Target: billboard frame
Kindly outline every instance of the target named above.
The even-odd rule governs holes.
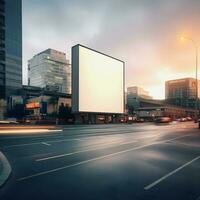
[[[106,54],[96,50],[88,47],[81,44],[77,44],[77,45],[72,46],[71,58],[72,62],[72,113],[76,114],[81,113],[102,114],[113,114],[113,115],[117,114],[121,115],[125,114],[125,62],[121,60]],[[79,54],[79,47],[83,47],[84,48],[95,52],[107,57],[111,58],[120,62],[123,63],[123,113],[119,113],[117,112],[113,113],[107,112],[101,112],[83,111],[79,111],[79,95],[78,96],[74,94],[79,94],[79,57],[77,59],[73,53],[73,51],[77,50],[78,56]],[[74,79],[76,79],[78,80],[78,84],[75,85],[74,83]]]

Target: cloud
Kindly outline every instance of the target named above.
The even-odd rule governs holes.
[[[93,48],[124,60],[126,63],[126,86],[139,85],[149,90],[155,97],[164,98],[164,81],[168,79],[176,77],[193,76],[194,72],[194,50],[192,46],[189,42],[182,44],[177,40],[177,36],[184,32],[196,39],[200,44],[200,32],[198,19],[200,18],[200,1],[196,0],[175,0],[171,1],[165,0],[103,0],[99,1],[85,0],[48,0],[48,5],[46,1],[32,0],[27,1],[23,0],[23,26],[24,48],[24,68],[26,68],[27,62],[33,55],[47,48],[54,48],[66,52],[69,57],[71,46],[77,43],[81,43],[89,46]]]

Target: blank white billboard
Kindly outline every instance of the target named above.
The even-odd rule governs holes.
[[[83,112],[106,113],[124,113],[124,62],[91,49],[88,48],[81,45],[77,45],[72,48],[72,112]]]

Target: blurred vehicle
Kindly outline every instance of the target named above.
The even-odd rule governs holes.
[[[120,121],[122,123],[126,123],[126,120],[123,118],[121,118]]]
[[[144,119],[143,118],[140,118],[136,119],[136,122],[139,123],[143,123],[144,121]]]
[[[192,121],[193,120],[192,117],[186,117],[187,121]]]
[[[160,117],[156,119],[155,122],[158,123],[168,123],[172,121],[173,120],[169,117]]]
[[[187,120],[187,118],[186,117],[182,117],[181,119],[180,117],[180,122],[186,122]]]
[[[25,119],[24,122],[27,123],[31,123],[31,120],[29,119]]]
[[[136,122],[136,117],[134,116],[128,116],[127,121],[127,123],[131,123]]]
[[[6,120],[2,120],[1,119],[0,124],[18,124],[18,123],[15,118],[11,118]]]
[[[105,117],[98,117],[98,120],[101,121],[105,121]]]
[[[122,116],[119,120],[120,123],[125,123],[126,121],[127,120],[123,117]]]

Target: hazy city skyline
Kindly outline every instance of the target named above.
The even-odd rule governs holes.
[[[165,0],[150,0],[136,1],[132,0],[120,1],[113,0],[105,1],[91,1],[87,0],[83,1],[79,0],[72,1],[56,0],[43,1],[35,0],[23,0],[23,69],[27,68],[27,60],[39,52],[48,48],[52,48],[61,51],[66,52],[67,57],[70,58],[71,50],[71,46],[80,43],[101,51],[118,58],[123,59],[126,63],[126,87],[136,85],[149,91],[151,96],[155,98],[164,98],[164,82],[171,79],[187,77],[194,77],[195,73],[194,68],[194,49],[190,42],[180,42],[177,37],[183,33],[187,34],[196,39],[200,44],[200,31],[197,25],[200,14],[198,10],[200,2],[196,0],[175,0],[172,2]],[[25,69],[24,74],[27,74]]]

